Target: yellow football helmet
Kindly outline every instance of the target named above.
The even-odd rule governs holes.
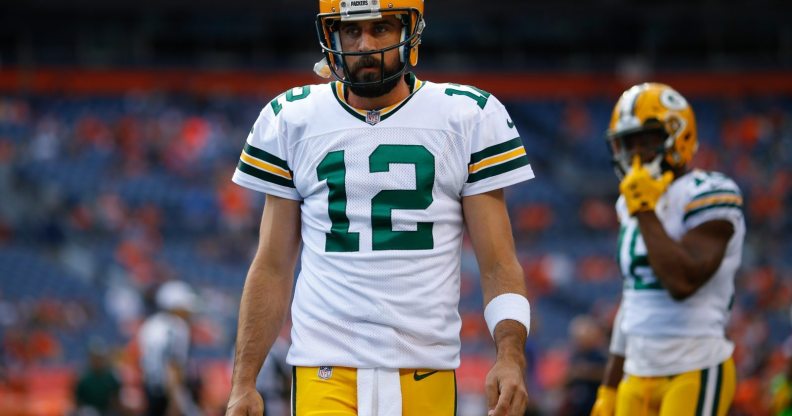
[[[316,20],[317,32],[322,49],[325,56],[325,62],[333,75],[341,82],[349,85],[364,86],[375,84],[386,83],[402,76],[407,69],[408,65],[415,66],[418,61],[418,47],[421,42],[421,35],[425,27],[423,0],[364,0],[319,0],[319,13]],[[399,16],[403,24],[401,39],[399,43],[377,50],[362,52],[344,52],[341,48],[338,32],[338,23],[342,21],[354,21],[376,19],[391,15]],[[385,78],[385,71],[383,66],[381,81],[353,83],[346,68],[345,61],[346,56],[355,56],[375,54],[380,54],[383,62],[385,52],[399,48],[402,66],[398,73]],[[325,66],[321,61],[315,69],[318,73],[322,72],[318,66]]]
[[[617,173],[620,178],[631,168],[631,155],[625,150],[624,138],[637,133],[659,131],[666,137],[657,157],[648,165],[654,176],[659,176],[663,171],[682,167],[691,161],[698,147],[698,143],[695,116],[692,109],[684,97],[668,85],[657,83],[643,83],[631,87],[622,94],[613,111],[607,134],[607,139]]]

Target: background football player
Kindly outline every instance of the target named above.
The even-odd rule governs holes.
[[[202,413],[190,392],[188,387],[187,370],[191,339],[189,320],[198,309],[198,297],[187,283],[180,281],[171,281],[164,283],[156,292],[156,303],[159,311],[147,318],[141,326],[138,336],[138,343],[140,351],[140,367],[147,400],[147,416],[180,415],[201,415]]]
[[[255,377],[284,320],[291,296],[297,255],[302,242],[301,268],[292,303],[292,343],[287,360],[293,366],[292,407],[294,415],[451,415],[456,411],[455,369],[459,364],[461,319],[459,315],[460,261],[463,224],[468,230],[481,270],[486,319],[497,346],[497,359],[486,379],[488,407],[493,415],[521,415],[527,405],[524,346],[531,318],[521,268],[517,260],[502,188],[534,177],[518,133],[503,105],[492,95],[473,87],[421,81],[406,68],[417,63],[423,23],[424,1],[320,0],[316,25],[325,59],[316,66],[317,73],[337,78],[333,83],[292,88],[265,106],[248,137],[233,179],[235,183],[267,194],[260,231],[260,243],[246,280],[241,303],[232,389],[227,415],[261,414],[261,399],[255,389]]]
[[[622,301],[614,326],[609,363],[592,415],[619,415],[726,415],[735,392],[736,376],[732,358],[733,344],[725,338],[725,329],[734,295],[734,275],[740,264],[745,231],[740,190],[732,180],[720,173],[688,169],[698,144],[694,113],[685,99],[668,85],[646,82],[625,91],[614,108],[607,138],[620,182],[620,196],[616,208],[621,226],[617,256],[620,269],[625,279]]]

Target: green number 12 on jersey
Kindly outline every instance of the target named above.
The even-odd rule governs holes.
[[[425,147],[418,145],[379,145],[369,157],[369,173],[390,172],[390,164],[414,164],[416,180],[416,189],[392,190],[382,190],[371,199],[372,250],[423,250],[433,248],[433,222],[418,222],[416,231],[393,231],[392,214],[393,209],[418,210],[428,209],[433,200],[432,193],[435,177],[435,158]],[[344,150],[329,152],[317,167],[318,181],[327,181],[328,191],[328,213],[332,224],[330,232],[326,234],[325,251],[330,252],[354,252],[360,250],[359,233],[350,231],[350,222],[347,215],[346,170],[344,159]]]

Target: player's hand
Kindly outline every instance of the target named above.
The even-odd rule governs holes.
[[[630,215],[634,215],[639,212],[648,211],[654,211],[656,203],[666,190],[674,178],[673,173],[667,171],[658,179],[653,178],[648,169],[642,165],[639,156],[634,156],[633,161],[632,168],[622,181],[619,188],[622,195],[624,196]]]
[[[524,378],[524,356],[516,357],[498,358],[495,364],[487,375],[485,387],[488,405],[488,416],[523,416],[528,403],[528,396]]]
[[[262,397],[254,387],[248,387],[246,388],[232,388],[231,394],[228,403],[227,409],[225,415],[228,416],[259,416],[263,414],[264,410],[264,403]]]
[[[615,414],[616,398],[616,389],[605,385],[599,387],[596,400],[591,412],[591,416],[612,416]]]

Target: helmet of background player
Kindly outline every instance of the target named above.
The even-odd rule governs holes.
[[[644,164],[656,178],[667,170],[676,170],[682,168],[691,161],[698,147],[698,143],[695,116],[692,109],[684,97],[668,85],[657,83],[643,83],[630,88],[622,94],[613,111],[607,134],[608,145],[617,176],[621,179],[631,167],[633,154],[631,142],[643,138],[658,137],[657,148],[653,149],[655,156],[649,161],[643,160]]]
[[[391,82],[402,76],[409,66],[418,65],[418,48],[425,25],[423,17],[424,7],[424,0],[368,0],[319,0],[319,13],[316,20],[317,32],[327,67],[336,79],[345,84],[357,87],[374,86]],[[342,50],[338,29],[341,22],[379,19],[386,16],[398,16],[403,24],[400,42],[377,50],[358,52],[346,52]],[[378,53],[381,64],[381,75],[378,81],[353,81],[345,63],[348,56],[374,55]],[[399,70],[386,76],[385,63],[385,53],[398,48],[401,65]],[[320,73],[325,64],[320,61],[315,70]]]
[[[161,310],[172,311],[180,311],[188,313],[195,313],[198,309],[198,297],[192,289],[187,283],[180,281],[168,281],[161,286],[157,291],[155,300],[157,305]]]

